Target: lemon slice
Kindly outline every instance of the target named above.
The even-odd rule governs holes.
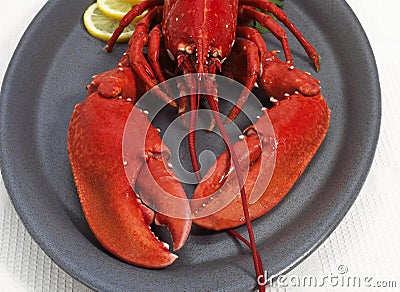
[[[130,3],[133,4],[133,5],[138,3],[142,1],[143,0],[125,0],[125,1]]]
[[[97,2],[88,7],[84,14],[83,18],[84,24],[88,32],[93,36],[99,39],[104,41],[108,41],[111,37],[113,32],[118,26],[120,20],[113,19],[106,16],[100,11]],[[118,42],[123,42],[129,40],[135,28],[135,22],[126,27],[125,29],[118,39]]]
[[[99,10],[105,15],[111,18],[120,19],[130,10],[135,3],[131,0],[129,0],[133,2],[128,2],[127,0],[98,0],[97,3],[99,7]],[[135,0],[137,2],[136,3],[140,2],[140,0]]]

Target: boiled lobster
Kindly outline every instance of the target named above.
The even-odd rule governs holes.
[[[123,260],[142,267],[161,268],[171,264],[177,257],[169,251],[167,245],[157,239],[150,229],[152,222],[167,226],[172,235],[174,251],[181,248],[188,237],[192,222],[205,228],[217,230],[233,228],[245,224],[249,227],[250,243],[243,239],[252,249],[257,274],[261,274],[260,259],[256,251],[250,220],[261,216],[281,201],[302,173],[324,139],[329,125],[330,115],[326,102],[320,92],[319,81],[309,74],[294,67],[285,31],[272,18],[258,10],[270,12],[291,31],[302,45],[318,71],[319,57],[315,50],[289,20],[284,12],[267,0],[201,0],[144,0],[132,8],[121,21],[105,49],[111,51],[120,33],[137,16],[148,10],[147,14],[138,22],[125,54],[113,70],[95,76],[88,88],[88,97],[74,109],[69,126],[68,149],[72,170],[83,210],[91,229],[104,248]],[[199,107],[201,96],[195,91],[201,86],[203,73],[221,74],[239,82],[246,86],[224,122],[229,123],[237,117],[255,85],[269,98],[270,108],[264,108],[256,123],[248,127],[235,145],[231,143],[218,112],[218,85],[212,80],[207,82],[208,92],[205,97],[213,113],[212,125],[217,124],[228,149],[220,156],[204,179],[200,175],[195,145],[196,111]],[[189,110],[188,137],[191,161],[199,183],[192,198],[211,198],[200,206],[189,203],[181,184],[168,163],[169,150],[162,140],[157,129],[152,126],[147,118],[148,113],[136,105],[141,96],[150,89],[167,104],[177,108],[178,115],[183,115]],[[154,194],[161,188],[181,201],[179,207],[171,204],[167,208],[175,208],[187,216],[175,217],[153,212],[136,194]],[[258,200],[252,202],[249,196],[262,166],[261,159],[271,142],[276,152],[276,165],[270,182]],[[257,20],[281,41],[286,61],[279,60],[275,51],[269,51],[261,35],[246,24],[251,20]],[[130,146],[132,160],[123,160],[123,137],[126,123],[133,116],[133,135],[144,138],[145,143],[139,145],[134,140]],[[187,78],[177,86],[184,94],[177,100],[171,96],[171,87],[157,85],[180,74]],[[233,200],[218,212],[207,212],[218,200],[222,193],[231,193]],[[269,116],[274,130],[263,130]],[[244,166],[239,163],[243,155],[249,156],[249,163]],[[240,151],[241,145],[247,145],[247,155]],[[242,177],[243,168],[248,171],[247,177]]]

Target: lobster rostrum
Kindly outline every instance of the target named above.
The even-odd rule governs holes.
[[[201,216],[217,199],[199,208],[190,205],[187,201],[178,207],[192,214],[196,213],[194,223],[205,228],[217,230],[233,228],[244,224],[248,226],[250,242],[240,238],[252,249],[257,275],[262,274],[261,261],[256,251],[250,220],[261,216],[277,204],[287,193],[304,170],[324,139],[329,125],[329,110],[320,90],[319,82],[309,74],[294,67],[285,30],[270,16],[258,11],[263,10],[271,13],[290,30],[302,45],[318,72],[320,58],[314,49],[280,9],[267,0],[202,0],[144,0],[136,5],[124,16],[104,50],[111,51],[120,33],[137,16],[148,10],[147,14],[138,22],[125,54],[113,70],[95,76],[88,88],[88,98],[76,106],[71,118],[68,140],[68,150],[73,173],[83,211],[91,229],[101,244],[114,255],[135,265],[152,268],[162,268],[172,263],[177,257],[169,251],[167,245],[156,238],[149,227],[152,222],[166,226],[172,234],[174,251],[183,246],[189,234],[192,222],[191,218],[174,218],[152,211],[134,193],[155,193],[157,184],[178,198],[186,198],[184,190],[172,171],[162,161],[169,157],[157,130],[148,122],[147,113],[134,105],[146,91],[153,88],[159,97],[177,110],[181,116],[189,110],[188,137],[190,154],[194,172],[200,182],[195,191],[194,198],[206,197],[218,190],[225,181],[238,180],[239,188],[226,187],[222,192],[239,194],[228,206],[211,215]],[[256,85],[269,97],[274,106],[263,111],[256,124],[248,127],[233,146],[218,113],[217,83],[209,82],[205,97],[213,113],[212,125],[217,124],[228,149],[218,158],[205,179],[200,177],[195,145],[196,111],[199,107],[201,95],[195,92],[200,85],[202,73],[221,74],[242,83],[248,90],[243,90],[237,102],[227,116],[226,123],[236,119],[246,101],[249,91]],[[266,122],[268,114],[275,133],[277,154],[275,169],[270,183],[258,201],[249,204],[248,200],[260,167],[260,161],[271,133],[263,133],[261,124]],[[145,148],[131,145],[137,151],[128,166],[133,170],[130,177],[136,186],[134,191],[126,175],[127,162],[122,159],[122,142],[125,125],[131,112],[137,125],[136,136],[146,136]],[[274,51],[268,51],[265,42],[257,30],[246,26],[250,20],[255,20],[270,30],[281,42],[286,61],[279,60]],[[178,84],[178,88],[186,93],[176,101],[171,97],[171,88],[155,86],[170,78],[182,74],[187,77],[185,84]],[[249,174],[244,180],[239,163],[241,152],[237,151],[245,142],[250,152]],[[190,73],[199,73],[195,79]]]

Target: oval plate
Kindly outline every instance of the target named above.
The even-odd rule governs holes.
[[[3,83],[1,105],[1,153],[2,171],[8,192],[21,219],[36,242],[58,265],[73,277],[93,288],[104,291],[175,289],[184,290],[212,289],[241,290],[253,288],[255,284],[253,263],[249,250],[224,233],[201,234],[194,232],[185,247],[178,252],[180,258],[170,267],[163,270],[150,270],[134,267],[116,259],[101,248],[90,231],[83,216],[71,173],[67,152],[67,132],[69,119],[75,105],[86,97],[85,87],[91,80],[92,75],[111,69],[124,51],[126,45],[118,45],[111,55],[102,51],[104,43],[87,35],[82,23],[82,14],[91,1],[68,1],[54,0],[47,3],[26,31],[13,57]],[[317,49],[322,57],[321,72],[314,75],[321,80],[322,88],[331,110],[331,125],[326,139],[304,174],[281,203],[265,216],[253,222],[259,251],[269,275],[287,272],[317,248],[336,227],[354,202],[367,175],[372,162],[379,134],[381,107],[379,81],[373,53],[361,25],[345,1],[287,0],[284,8],[290,18]],[[289,35],[296,67],[311,72],[312,67],[300,45]],[[280,48],[279,42],[267,35],[268,49]],[[245,234],[246,230],[240,227],[239,231]]]

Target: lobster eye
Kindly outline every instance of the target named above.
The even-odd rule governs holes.
[[[212,48],[214,49],[211,49],[211,56],[215,58],[219,56],[219,52],[216,48]]]
[[[192,45],[188,45],[187,47],[186,45],[185,52],[190,55],[191,54],[193,53],[193,49],[194,49]]]

